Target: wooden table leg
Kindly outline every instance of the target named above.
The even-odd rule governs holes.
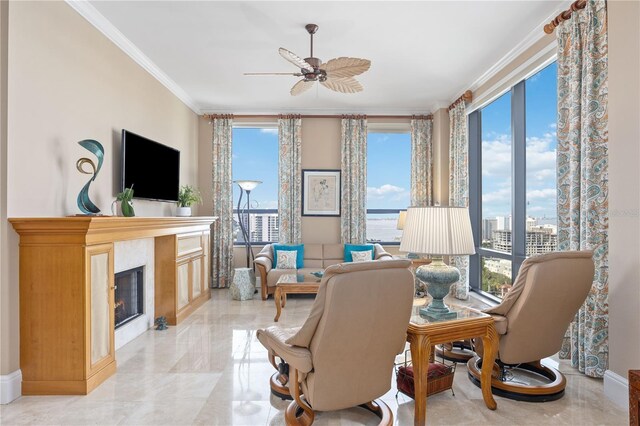
[[[281,304],[282,308],[286,307],[287,297],[287,293],[283,291],[282,294],[282,299]]]
[[[484,350],[483,349],[481,378],[481,389],[486,406],[493,411],[497,408],[497,404],[493,396],[491,388],[492,371],[494,363],[498,350],[498,336],[494,324],[489,324],[486,333],[482,338]]]
[[[282,297],[282,290],[281,288],[277,286],[274,295],[274,299],[276,307],[276,315],[273,322],[277,322],[281,314],[281,309],[282,309],[281,305]]]
[[[408,338],[410,345],[413,369],[415,394],[414,397],[415,402],[414,417],[414,426],[426,426],[426,405],[427,399],[426,397],[428,370],[431,348],[430,337],[420,334],[409,334]]]

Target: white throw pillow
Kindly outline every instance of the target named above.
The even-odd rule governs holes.
[[[295,250],[291,251],[281,250],[277,250],[277,262],[276,269],[296,269],[297,251]]]
[[[354,251],[350,252],[352,253],[353,262],[359,262],[370,261],[372,258],[372,250],[367,250],[369,251]]]

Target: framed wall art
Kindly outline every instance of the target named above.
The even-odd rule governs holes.
[[[340,216],[341,182],[340,170],[314,170],[306,169],[302,171],[302,216]]]

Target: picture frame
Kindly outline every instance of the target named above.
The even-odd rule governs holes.
[[[308,216],[339,217],[341,206],[341,170],[304,169],[302,172],[302,216]]]

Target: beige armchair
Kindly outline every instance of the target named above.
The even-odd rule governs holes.
[[[540,360],[560,351],[566,330],[591,289],[594,276],[594,265],[591,251],[570,251],[552,253],[529,258],[524,261],[513,286],[500,305],[483,311],[492,315],[500,338],[497,366],[492,382],[492,390],[494,394],[512,399],[541,402],[559,399],[563,396],[566,383],[564,376],[554,368],[541,364]],[[477,356],[468,361],[469,379],[479,386],[482,359]],[[482,353],[479,347],[476,353]]]
[[[308,318],[301,328],[285,329],[275,326],[257,332],[258,339],[268,349],[271,362],[277,368],[275,356],[285,360],[290,370],[287,386],[294,399],[286,410],[285,417],[287,424],[312,424],[315,411],[330,411],[359,406],[374,412],[384,421],[380,424],[392,424],[393,417],[389,407],[380,400],[374,401],[390,389],[395,356],[404,350],[414,291],[413,276],[409,269],[410,260],[391,260],[383,262],[375,261],[339,264],[327,268]],[[281,364],[280,373],[286,373],[286,369]]]

